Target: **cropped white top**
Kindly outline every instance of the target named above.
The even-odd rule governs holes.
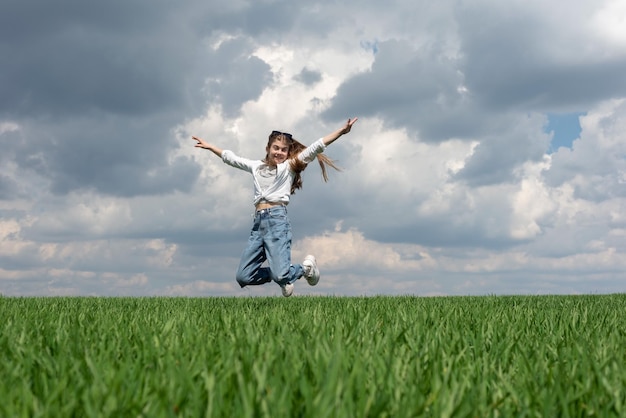
[[[291,188],[295,174],[291,167],[289,160],[277,165],[275,169],[269,166],[261,160],[252,160],[237,156],[232,150],[225,150],[221,153],[223,162],[231,166],[252,173],[254,184],[254,197],[253,204],[256,206],[259,202],[264,201],[275,203],[282,203],[286,205],[290,202]],[[320,153],[324,151],[326,147],[321,137],[295,157],[308,164]],[[268,173],[275,174],[273,181],[269,182]]]

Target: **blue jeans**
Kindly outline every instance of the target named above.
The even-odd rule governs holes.
[[[301,264],[291,265],[291,248],[292,234],[286,206],[275,206],[268,209],[264,209],[256,212],[254,218],[253,225],[246,249],[243,252],[235,278],[241,287],[252,285],[260,285],[274,281],[280,285],[296,282],[303,274],[303,268]],[[261,267],[266,260],[270,267]]]

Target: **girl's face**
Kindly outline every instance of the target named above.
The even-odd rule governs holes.
[[[269,165],[277,165],[282,163],[287,160],[289,150],[289,146],[287,142],[284,138],[274,140],[266,149],[267,155],[267,161]]]

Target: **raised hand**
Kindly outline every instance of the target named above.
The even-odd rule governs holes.
[[[206,142],[202,139],[198,137],[194,136],[192,136],[192,139],[198,142],[195,144],[195,148],[196,147],[207,149],[211,149],[211,145]]]
[[[222,153],[222,149],[206,142],[202,139],[198,137],[192,135],[192,139],[196,141],[195,147],[206,149],[211,151],[218,156],[221,157]]]
[[[348,120],[346,124],[342,130],[342,134],[346,134],[350,132],[352,126],[358,119],[356,116],[355,118],[349,119]]]

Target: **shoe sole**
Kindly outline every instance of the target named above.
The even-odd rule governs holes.
[[[308,266],[312,269],[314,267],[316,267],[316,261],[314,257],[310,258],[308,258],[309,256],[306,257],[303,263],[303,266]],[[318,277],[309,279],[309,278],[305,276],[305,278],[310,286],[314,286],[318,284],[319,280],[319,269],[318,272]],[[307,262],[308,260],[310,263],[309,265]]]
[[[294,289],[294,285],[293,284],[289,284],[284,287],[281,286],[282,295],[285,297],[290,297],[293,293]],[[288,286],[291,288],[287,289],[287,287]]]

